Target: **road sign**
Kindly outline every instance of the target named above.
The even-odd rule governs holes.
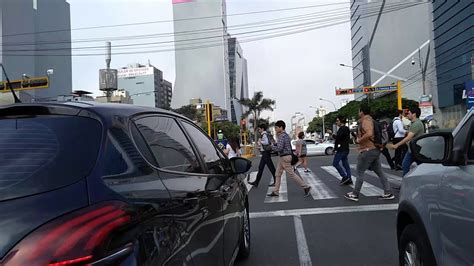
[[[35,77],[33,78],[29,78],[20,80],[16,80],[10,81],[11,88],[12,88],[16,91],[25,90],[40,89],[49,87],[49,78],[47,77]],[[2,93],[11,92],[7,82],[5,81],[0,81],[0,93]]]
[[[376,86],[364,87],[363,90],[364,94],[375,93],[384,92],[397,91],[398,89],[397,85],[388,85],[384,86]]]

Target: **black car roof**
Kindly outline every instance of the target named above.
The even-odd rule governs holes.
[[[180,117],[188,120],[186,117],[164,109],[147,107],[128,104],[110,103],[103,103],[80,101],[74,102],[55,102],[33,103],[20,103],[4,106],[0,106],[0,116],[16,111],[20,112],[23,110],[30,109],[29,113],[34,114],[36,109],[38,111],[42,108],[47,108],[53,113],[57,112],[60,113],[66,113],[74,115],[75,109],[78,113],[83,110],[89,111],[98,115],[102,118],[107,120],[112,117],[115,116],[129,117],[141,114],[152,113],[156,113],[167,114]]]

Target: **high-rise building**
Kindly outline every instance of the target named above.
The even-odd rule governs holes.
[[[460,121],[466,112],[466,103],[463,97],[463,91],[466,90],[466,83],[470,81],[474,80],[474,64],[473,57],[474,45],[473,41],[474,31],[472,27],[474,24],[474,2],[470,0],[463,0],[459,1],[433,1],[434,46],[436,59],[436,76],[429,73],[429,79],[435,79],[437,82],[437,102],[441,112],[436,117],[438,121],[443,121],[440,127],[453,127]]]
[[[377,82],[377,85],[387,85],[402,79],[403,97],[418,101],[419,97],[423,94],[420,73],[419,57],[433,69],[434,55],[432,41],[432,25],[431,4],[427,3],[392,0],[379,1],[361,0],[351,0],[351,28],[353,77],[354,87],[369,86]],[[436,84],[430,80],[426,81],[427,93],[431,93]],[[388,72],[395,68],[389,75],[383,74]],[[412,56],[408,56],[414,52],[417,52]],[[426,56],[430,50],[428,57]]]
[[[226,7],[225,0],[217,0],[213,1],[201,0],[173,0],[175,55],[176,78],[174,88],[172,105],[174,109],[189,104],[189,100],[195,98],[201,98],[204,102],[209,101],[217,105],[226,110],[230,109],[229,61],[227,25],[226,16]]]
[[[246,111],[244,107],[239,103],[239,100],[249,97],[248,82],[247,65],[247,61],[243,55],[243,51],[237,39],[238,38],[228,38],[229,62],[229,68],[230,90],[229,94],[230,100],[230,117],[231,121],[235,124],[239,124],[242,114]]]
[[[160,108],[169,108],[172,95],[172,87],[171,83],[163,79],[163,72],[150,64],[147,65],[133,64],[118,70],[118,88],[127,91],[134,104],[144,106]]]
[[[70,5],[64,0],[0,0],[0,62],[4,65],[10,80],[21,80],[23,75],[33,77],[46,76],[48,72],[54,74],[50,76],[49,88],[24,91],[20,93],[20,97],[24,102],[35,100],[40,101],[57,99],[58,96],[71,94],[72,90],[71,42],[70,19]],[[0,73],[2,80],[7,79]]]

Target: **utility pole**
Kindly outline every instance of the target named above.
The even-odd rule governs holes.
[[[111,42],[106,42],[106,69],[103,69],[99,70],[100,87],[99,89],[104,92],[107,98],[107,102],[110,102],[113,91],[117,90],[117,79],[118,71],[115,69],[110,69],[111,57]]]

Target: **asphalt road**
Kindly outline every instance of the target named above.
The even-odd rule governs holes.
[[[299,173],[313,187],[311,196],[303,198],[303,191],[291,178],[282,178],[282,185],[279,198],[270,198],[265,195],[270,192],[268,185],[271,179],[271,175],[267,167],[258,188],[251,187],[249,195],[251,220],[251,255],[245,261],[238,261],[236,265],[366,265],[398,265],[398,255],[396,237],[396,211],[398,199],[386,201],[379,200],[378,196],[383,193],[380,182],[373,172],[367,172],[359,203],[346,200],[343,195],[352,189],[348,186],[339,187],[339,176],[332,165],[333,156],[317,156],[309,158],[309,167],[312,172],[306,175],[300,168]],[[385,158],[381,157],[385,172],[389,175],[389,181],[392,186],[398,187],[401,179],[401,173],[390,170],[386,164]],[[354,181],[356,158],[357,154],[355,150],[351,150],[350,161]],[[250,180],[254,180],[258,166],[259,157],[253,159],[253,165]],[[274,157],[275,166],[278,157]],[[393,193],[398,196],[397,189]]]

